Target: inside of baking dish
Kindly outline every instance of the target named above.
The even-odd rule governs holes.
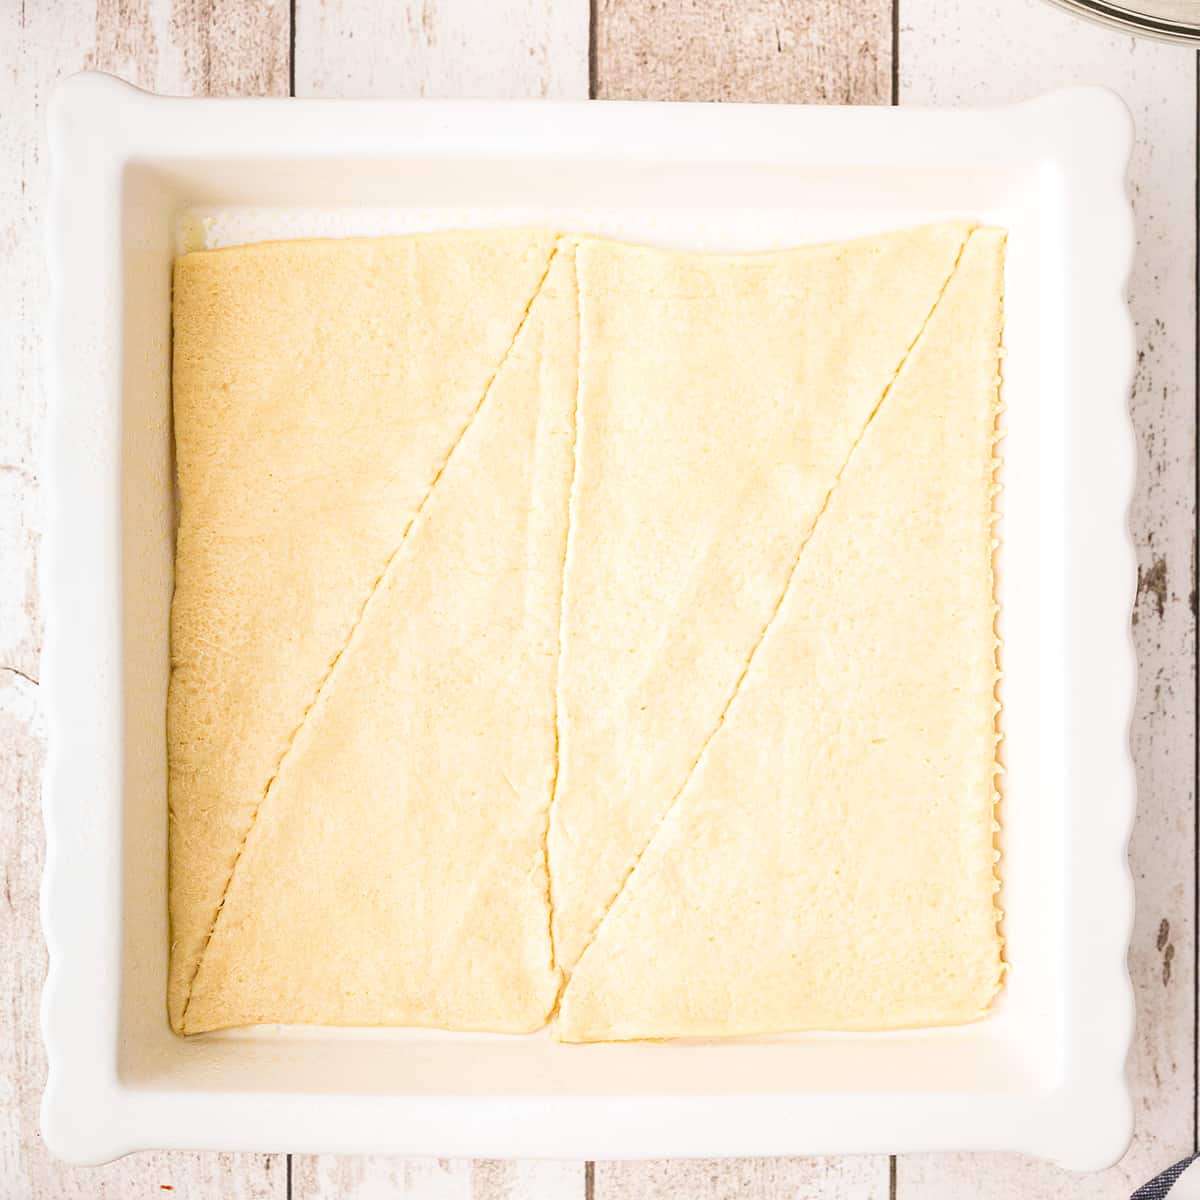
[[[1061,210],[1056,175],[1049,169],[898,170],[707,164],[442,158],[425,161],[155,161],[127,166],[123,180],[123,644],[125,760],[123,913],[119,1075],[127,1085],[144,1088],[458,1094],[559,1094],[1053,1089],[1062,1072],[1062,1033],[1068,986],[1063,964],[1066,913],[1065,728],[1067,667],[1057,615],[1063,612],[1065,412],[1046,398],[1062,381],[1061,288],[1046,210]],[[410,1030],[257,1028],[182,1040],[168,1030],[164,1001],[167,954],[165,709],[175,505],[170,420],[170,263],[177,250],[282,237],[392,233],[455,227],[535,224],[699,250],[751,250],[845,237],[954,217],[1001,225],[1009,230],[1005,331],[1002,550],[999,566],[1004,682],[1001,868],[1009,976],[991,1015],[974,1026],[875,1034],[828,1034],[663,1044],[563,1046],[546,1034],[520,1038]]]

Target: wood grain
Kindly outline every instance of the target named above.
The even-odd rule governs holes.
[[[1134,631],[1141,687],[1131,738],[1139,784],[1139,810],[1131,849],[1138,908],[1130,961],[1138,1007],[1136,1042],[1130,1068],[1137,1104],[1137,1140],[1120,1166],[1097,1176],[1071,1176],[1038,1162],[1005,1156],[920,1156],[897,1161],[900,1200],[957,1200],[961,1197],[1104,1200],[1120,1197],[1193,1148],[1195,1055],[1194,869],[1195,637],[1195,258],[1196,54],[1107,32],[1034,0],[988,0],[966,7],[953,0],[902,0],[899,66],[901,102],[945,105],[1002,103],[1073,83],[1104,83],[1121,93],[1133,110],[1138,135],[1131,175],[1139,243],[1129,294],[1138,335],[1137,371],[1131,406],[1142,455],[1131,525],[1138,548],[1139,582]]]
[[[891,5],[885,0],[745,0],[595,0],[592,95],[603,99],[858,104],[887,104],[891,98]]]
[[[887,1200],[889,1191],[887,1160],[843,1157],[799,1159],[770,1158],[758,1159],[670,1160],[629,1163],[596,1163],[594,1170],[594,1195],[597,1200],[732,1200],[735,1196],[741,1200],[825,1200]]]
[[[581,1163],[447,1159],[401,1159],[384,1156],[342,1157],[293,1155],[293,1197],[297,1200],[393,1200],[580,1200],[584,1200],[584,1169]]]
[[[36,682],[42,630],[35,583],[40,524],[39,468],[45,407],[41,382],[41,319],[46,293],[41,214],[46,188],[43,128],[45,100],[56,79],[89,66],[111,71],[141,85],[177,94],[218,90],[246,94],[286,91],[288,54],[287,3],[240,3],[230,0],[170,4],[167,0],[38,3],[0,3],[0,162],[0,271],[8,318],[0,328],[0,692],[0,835],[4,888],[0,912],[0,994],[7,1014],[0,1043],[0,1196],[24,1200],[150,1196],[282,1200],[286,1192],[284,1157],[143,1153],[102,1168],[69,1168],[53,1159],[41,1143],[37,1114],[46,1071],[37,1016],[46,960],[37,913],[43,851],[39,788],[44,746]]]
[[[587,0],[493,0],[485,5],[472,0],[406,0],[383,4],[368,0],[296,0],[296,95],[344,98],[379,97],[498,98],[587,98]]]

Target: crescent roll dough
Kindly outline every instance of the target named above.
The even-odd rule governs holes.
[[[528,1032],[548,1023],[567,1042],[969,1022],[985,1013],[1002,977],[993,846],[997,729],[992,510],[1004,245],[1002,232],[951,223],[841,243],[745,257],[678,253],[529,230],[268,244],[185,255],[175,265],[174,399],[180,504],[169,717],[172,944],[168,1012],[179,1033],[266,1021]]]

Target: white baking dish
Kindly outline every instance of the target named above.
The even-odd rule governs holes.
[[[1122,294],[1133,240],[1122,180],[1132,135],[1123,105],[1103,90],[1072,90],[1006,109],[961,112],[740,106],[175,100],[151,97],[98,75],[65,82],[51,103],[53,334],[44,678],[50,728],[43,919],[51,960],[42,1013],[50,1066],[42,1130],[60,1156],[87,1162],[152,1147],[583,1157],[1022,1149],[1080,1168],[1104,1166],[1124,1150],[1132,1120],[1123,1067],[1133,1025],[1126,962],[1133,896],[1125,855],[1135,793],[1126,735],[1135,690],[1128,625],[1136,567],[1126,525],[1136,457],[1126,410],[1133,341]],[[168,1030],[164,999],[167,953],[164,711],[174,515],[169,397],[170,263],[181,227],[187,240],[537,222],[670,244],[722,249],[787,244],[926,222],[955,214],[1009,228],[1002,564],[1006,778],[1001,838],[1010,978],[993,1015],[973,1027],[870,1035],[806,1035],[727,1042],[567,1047],[550,1040],[393,1031],[258,1029],[181,1041]]]

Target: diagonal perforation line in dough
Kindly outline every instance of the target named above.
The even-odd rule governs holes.
[[[186,1019],[197,978],[218,925],[227,898],[250,837],[265,803],[269,797],[293,748],[315,709],[322,694],[353,641],[383,584],[397,563],[413,529],[424,511],[452,459],[482,411],[527,322],[533,306],[541,292],[559,249],[557,241],[552,249],[542,273],[519,319],[510,341],[489,378],[478,400],[433,475],[424,493],[405,526],[399,540],[367,594],[344,642],[333,656],[310,701],[282,752],[257,804],[237,849],[210,928],[192,973],[180,1019],[180,1029],[186,1034]]]
[[[571,557],[572,535],[575,525],[576,494],[579,460],[579,432],[582,374],[582,297],[578,274],[578,258],[575,265],[576,337],[576,390],[572,416],[572,463],[567,495],[563,558],[561,570],[555,676],[554,761],[549,801],[547,805],[543,838],[543,854],[546,877],[551,967],[555,967],[557,962],[554,934],[554,894],[549,845],[554,808],[558,793],[561,758],[560,740],[564,709],[561,690],[562,653],[564,641],[566,605],[566,584],[568,565]]]
[[[594,943],[602,927],[639,867],[645,855],[678,805],[705,756],[724,724],[741,691],[755,658],[783,607],[797,573],[805,549],[811,540],[855,454],[933,318],[958,268],[974,230],[970,229],[959,247],[951,267],[928,312],[867,417],[824,497],[820,508],[802,539],[772,612],[756,638],[717,718],[692,762],[684,778],[612,896],[576,959],[576,966]]]

